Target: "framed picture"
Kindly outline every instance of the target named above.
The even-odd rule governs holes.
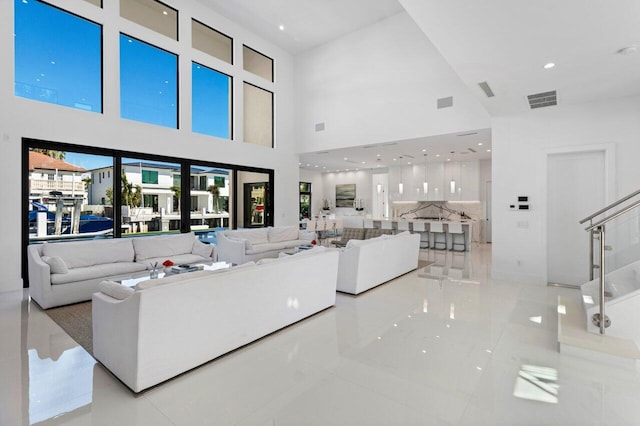
[[[336,187],[336,200],[335,207],[354,207],[354,203],[356,192],[356,184],[337,184]]]

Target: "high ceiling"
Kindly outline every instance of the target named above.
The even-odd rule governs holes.
[[[540,0],[536,1],[514,0],[295,0],[199,0],[204,4],[280,46],[294,55],[406,10],[456,72],[492,115],[497,116],[528,111],[527,95],[556,90],[559,105],[589,102],[640,94],[640,18],[640,0]],[[337,150],[328,154],[306,154],[301,157],[302,167],[336,169],[355,168],[357,164],[344,162],[343,158],[352,158],[358,162],[390,164],[388,158],[396,158],[406,153],[418,158],[428,141],[430,155],[463,150],[480,142],[490,146],[490,131],[486,129],[468,137],[449,135],[397,142],[377,149],[360,147]],[[486,81],[496,96],[489,98],[477,85]],[[555,67],[544,69],[547,63],[554,63]],[[376,162],[378,152],[384,159]]]
[[[398,0],[198,0],[203,4],[208,6],[229,19],[251,30],[265,39],[270,41],[292,54],[296,54],[320,45],[404,11]]]

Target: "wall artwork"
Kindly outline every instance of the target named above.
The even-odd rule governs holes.
[[[335,207],[354,207],[354,203],[356,192],[356,184],[337,184],[336,187],[336,200]]]

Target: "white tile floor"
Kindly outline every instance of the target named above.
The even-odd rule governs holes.
[[[437,261],[451,279],[435,279],[442,268],[429,268],[433,278],[420,277],[423,268],[356,297],[338,294],[337,306],[139,395],[135,396],[72,340],[36,306],[30,305],[21,292],[0,293],[0,424],[141,425],[424,425],[436,424],[487,425],[547,424],[568,425],[640,425],[640,372],[608,366],[557,353],[556,295],[579,295],[574,290],[520,285],[490,279],[490,246],[474,245],[471,254],[422,251],[422,258]],[[518,395],[551,401],[546,402],[514,396]]]

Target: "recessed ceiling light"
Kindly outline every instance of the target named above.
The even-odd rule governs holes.
[[[447,161],[451,161],[451,159],[449,158],[447,158]]]
[[[349,159],[346,157],[344,157],[345,162],[347,160]]]
[[[409,162],[406,164],[410,165],[413,163]]]
[[[165,9],[165,11],[163,11],[163,15],[168,15],[168,13]]]
[[[633,45],[635,46],[630,46],[622,48],[616,51],[616,53],[623,55],[627,55],[635,53],[637,50],[637,46]]]
[[[362,164],[366,164],[366,162],[364,161],[362,161]]]
[[[436,157],[440,157],[440,154],[436,154]]]
[[[426,149],[422,149],[422,152],[426,152]]]
[[[314,167],[316,168],[320,166],[316,165]]]
[[[548,63],[544,65],[544,69],[550,69],[554,67],[555,67],[555,63],[551,62]]]
[[[378,157],[379,157],[382,155],[380,154],[375,155]]]
[[[478,146],[482,146],[483,144],[484,143],[480,142],[479,141]]]
[[[393,157],[393,161],[396,161],[398,159],[394,158]]]
[[[491,152],[491,149],[487,149],[487,152]]]
[[[279,28],[281,31],[284,31],[285,27],[284,29],[284,25],[280,25]]]

